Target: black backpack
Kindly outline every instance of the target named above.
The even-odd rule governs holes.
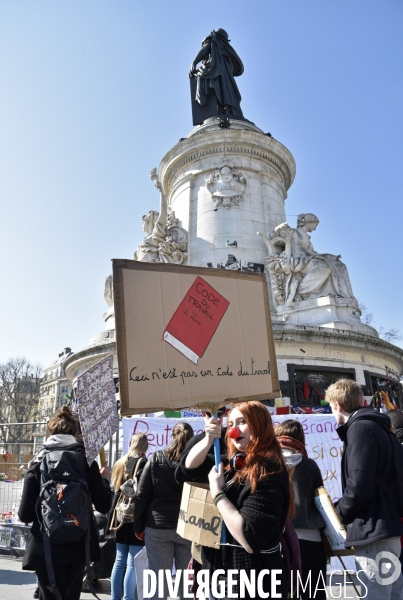
[[[85,548],[87,573],[90,573],[90,529],[92,516],[92,501],[87,479],[87,462],[83,450],[80,446],[77,451],[69,449],[60,449],[48,451],[43,454],[40,466],[41,480],[41,490],[35,508],[42,532],[45,561],[48,573],[50,591],[54,594],[57,600],[61,600],[61,595],[56,585],[54,572],[51,557],[51,544],[69,544],[85,537]],[[91,585],[90,587],[92,594],[97,597]]]

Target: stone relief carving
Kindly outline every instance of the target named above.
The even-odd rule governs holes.
[[[329,295],[334,297],[349,298],[359,311],[357,301],[353,293],[346,265],[340,260],[341,256],[335,256],[331,254],[320,254],[315,252],[309,234],[314,231],[319,223],[319,219],[310,213],[298,215],[297,225],[295,229],[284,223],[276,227],[273,235],[269,238],[259,233],[266,243],[270,254],[267,259],[267,267],[271,276],[271,283],[276,301],[281,305],[294,306],[300,301]]]
[[[115,326],[114,313],[113,284],[113,275],[111,274],[106,278],[105,283],[104,294],[104,298],[108,306],[108,310],[103,315],[105,323],[105,328],[110,329],[110,328],[114,329]]]
[[[239,205],[246,187],[246,181],[242,173],[228,166],[224,166],[220,169],[216,169],[213,173],[212,172],[206,182],[207,188],[210,193],[215,206],[218,207],[221,203],[227,210],[233,205]]]
[[[169,211],[166,196],[161,183],[158,178],[155,167],[150,173],[150,177],[160,192],[160,212],[151,210],[147,214],[142,216],[142,225],[143,231],[147,234],[136,250],[133,257],[136,260],[147,262],[156,262],[182,264],[187,261],[187,231],[180,226],[180,221],[175,215],[174,211]]]

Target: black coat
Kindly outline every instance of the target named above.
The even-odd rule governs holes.
[[[135,537],[133,527],[133,523],[123,523],[121,527],[115,532],[115,541],[122,544],[139,546],[143,546],[144,542]],[[108,530],[110,526],[117,527],[118,523],[114,511],[120,495],[120,490],[117,490],[114,494],[111,516],[111,520],[108,526]],[[147,461],[148,460],[142,457],[136,460],[133,464],[133,467],[136,468],[138,460],[142,460],[141,461],[136,474],[137,481],[139,481]]]
[[[45,566],[45,560],[43,548],[43,540],[38,519],[35,510],[35,505],[40,492],[40,463],[38,462],[28,469],[26,476],[18,515],[21,521],[32,524],[27,543],[22,565],[22,570],[35,570],[36,566]],[[101,476],[97,462],[95,460],[87,470],[87,481],[92,498],[92,502],[98,512],[105,514],[111,509],[112,495],[108,481]],[[85,537],[76,542],[65,544],[51,544],[52,565],[85,564]],[[94,517],[91,521],[90,540],[90,553],[91,561],[98,561],[101,557]],[[69,447],[69,450],[83,451],[83,447],[77,443],[75,447]]]
[[[347,534],[346,547],[363,545],[387,538],[403,535],[403,527],[394,504],[396,494],[390,435],[391,423],[389,417],[379,413],[370,407],[362,407],[352,414],[346,423],[336,430],[344,445],[341,467],[342,487],[343,495],[335,507],[343,524],[347,525]],[[379,483],[379,479],[383,481],[388,491]]]
[[[178,483],[182,484],[188,481],[193,481],[201,483],[208,483],[208,471],[206,466],[202,464],[199,468],[193,469],[186,469],[185,464],[186,458],[192,448],[205,437],[205,433],[203,432],[192,437],[186,445],[178,465],[175,472],[175,478]],[[226,434],[227,430],[225,427],[222,431],[220,441],[220,449],[221,459],[225,464],[227,461]],[[214,460],[214,445],[212,445],[208,451],[208,456]]]
[[[205,547],[202,550],[203,568],[212,570],[225,569],[245,570],[250,579],[252,571],[256,571],[256,579],[259,572],[264,569],[272,570],[277,568],[280,572],[278,578],[282,584],[277,588],[277,592],[281,591],[283,600],[288,597],[285,567],[280,550],[270,553],[261,552],[278,546],[285,524],[289,506],[289,478],[287,470],[284,466],[281,472],[274,473],[260,480],[253,494],[249,483],[237,487],[233,484],[225,488],[226,495],[243,517],[243,533],[247,542],[253,551],[253,554],[247,553],[230,534],[227,529],[227,541],[236,545],[236,547],[226,547],[226,561],[221,550]],[[214,464],[214,458],[208,455],[203,465],[194,470],[200,472],[202,466],[205,474],[210,472]],[[271,593],[270,584],[270,576],[263,577],[263,590]],[[269,460],[267,466],[269,471],[278,471],[278,465]],[[233,477],[234,473],[229,470],[225,472],[226,483]],[[187,469],[189,475],[193,469]],[[250,598],[247,592],[245,598]]]
[[[179,463],[169,459],[165,450],[154,452],[146,464],[140,479],[135,500],[134,530],[136,533],[143,532],[146,527],[158,529],[176,529],[178,520],[183,486],[175,481],[175,470]]]

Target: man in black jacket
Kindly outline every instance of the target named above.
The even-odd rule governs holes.
[[[342,523],[347,526],[346,547],[354,547],[356,566],[361,580],[369,590],[366,597],[372,600],[395,600],[403,598],[403,579],[399,560],[400,552],[400,537],[403,533],[403,527],[396,507],[397,502],[396,474],[393,468],[393,458],[390,434],[391,425],[390,418],[365,405],[361,387],[353,380],[339,380],[327,389],[326,398],[330,404],[338,425],[337,433],[344,444],[341,467],[342,487],[343,494],[336,506],[336,510]]]

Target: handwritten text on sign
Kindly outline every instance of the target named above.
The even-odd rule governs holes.
[[[204,431],[204,421],[202,417],[181,419],[175,418],[134,417],[122,419],[123,435],[123,453],[127,453],[132,436],[136,433],[143,433],[147,436],[149,445],[147,455],[148,456],[154,452],[165,448],[171,444],[172,440],[172,431],[175,425],[181,421],[185,421],[191,425],[195,435]]]
[[[111,355],[100,361],[77,378],[77,388],[76,393],[77,405],[88,465],[91,465],[99,452],[119,427],[113,376],[113,356]]]

